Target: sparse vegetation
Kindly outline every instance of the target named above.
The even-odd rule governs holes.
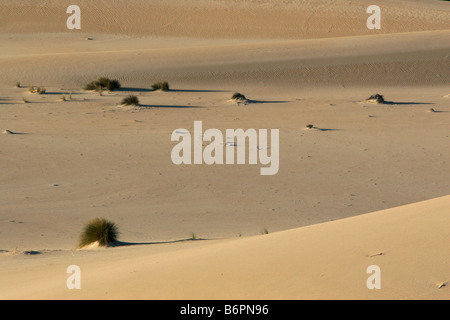
[[[35,88],[34,86],[30,86],[28,89],[29,92],[31,93],[44,94],[46,93],[46,89],[42,87],[37,87]]]
[[[104,77],[100,77],[97,81],[93,81],[87,84],[83,89],[86,90],[92,90],[99,91],[103,89],[107,89],[108,91],[112,91],[120,89],[121,85],[119,81],[115,79],[111,79]]]
[[[24,103],[28,103],[29,101],[24,97],[23,96],[22,100]]]
[[[232,100],[235,100],[244,101],[248,99],[242,94],[237,92],[232,95]]]
[[[374,101],[381,104],[385,102],[383,95],[377,94],[373,94],[375,95],[372,95],[368,98],[365,100],[370,101]]]
[[[189,239],[193,240],[197,240],[197,237],[195,233],[193,232],[191,232],[191,238]]]
[[[156,91],[157,90],[165,91],[169,91],[170,90],[169,85],[170,84],[166,81],[164,82],[159,82],[152,85],[152,89]]]
[[[269,232],[267,228],[264,228],[262,232],[262,234],[269,234]]]
[[[17,88],[21,88],[21,84],[19,80],[18,82],[17,80],[15,88],[16,87]]]
[[[84,228],[80,236],[78,246],[80,248],[93,243],[98,242],[100,246],[107,246],[116,242],[117,242],[119,232],[116,224],[103,218],[95,218],[88,223]]]
[[[314,128],[314,125],[310,124],[309,124],[305,126],[307,127],[306,128],[310,129]]]
[[[139,105],[139,101],[137,97],[138,96],[130,95],[122,100],[122,105],[133,105],[137,106]]]

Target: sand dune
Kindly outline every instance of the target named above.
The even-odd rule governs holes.
[[[260,236],[242,239],[206,242],[197,242],[104,249],[90,254],[75,252],[70,255],[63,252],[43,254],[32,259],[25,257],[16,257],[18,261],[15,269],[2,267],[0,274],[2,285],[1,298],[86,299],[449,299],[448,282],[449,244],[448,239],[450,196],[337,221]],[[68,290],[65,286],[66,277],[65,270],[71,264],[79,265],[82,272],[82,290]],[[381,289],[369,290],[366,283],[369,275],[366,268],[376,264],[380,269]],[[0,255],[0,263],[5,266],[5,258]],[[52,256],[50,265],[46,256]]]

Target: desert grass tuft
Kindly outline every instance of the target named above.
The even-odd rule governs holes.
[[[235,100],[239,100],[244,101],[248,99],[242,94],[237,92],[233,94],[231,99]]]
[[[95,218],[88,223],[84,228],[80,236],[78,244],[78,248],[81,248],[85,246],[93,243],[98,242],[100,246],[107,246],[112,244],[118,241],[118,236],[119,232],[116,224],[104,218]]]
[[[44,94],[46,93],[46,89],[42,87],[37,87],[35,92],[39,94]]]
[[[21,84],[20,81],[17,81],[15,87],[17,88],[21,88]]]
[[[137,106],[139,105],[139,101],[137,97],[138,96],[131,95],[123,99],[121,104],[124,105],[133,105]]]
[[[156,91],[157,90],[165,91],[169,91],[170,90],[169,85],[170,84],[166,81],[162,82],[159,82],[152,85],[152,89]]]
[[[88,91],[94,90],[98,90],[98,86],[99,87],[96,81],[93,81],[89,83],[82,88],[85,90],[90,90]]]

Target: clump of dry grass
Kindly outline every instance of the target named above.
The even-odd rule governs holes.
[[[120,89],[121,85],[119,81],[116,79],[111,79],[104,77],[100,77],[97,81],[93,81],[87,84],[83,89],[86,90],[92,90],[99,91],[103,89],[107,89],[108,91],[112,91]]]
[[[169,85],[170,84],[166,81],[162,82],[159,82],[152,85],[152,89],[156,91],[157,90],[165,91],[169,91],[170,90]]]
[[[46,89],[42,87],[38,87],[30,86],[28,89],[29,92],[31,93],[44,94],[46,93]]]
[[[139,105],[139,101],[137,97],[138,96],[131,95],[123,99],[121,104],[124,105],[128,106],[129,105],[133,105],[137,106]]]
[[[379,104],[383,104],[385,101],[384,97],[382,97],[384,96],[379,94],[376,94],[372,95],[368,98],[365,100],[369,102],[374,102]]]
[[[100,246],[107,246],[113,244],[118,241],[118,236],[119,232],[116,224],[103,218],[95,218],[88,223],[84,228],[80,236],[78,244],[78,248],[81,248],[97,241]]]

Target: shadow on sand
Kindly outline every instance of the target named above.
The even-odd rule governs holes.
[[[151,92],[155,91],[153,89],[145,88],[140,88],[126,87],[122,87],[119,89],[114,91],[118,91],[133,92]]]
[[[168,92],[173,92],[190,93],[215,93],[226,92],[230,92],[232,91],[220,90],[200,90],[182,89],[169,89]]]
[[[173,243],[177,243],[195,241],[210,241],[213,239],[195,238],[197,239],[188,238],[187,239],[183,239],[167,241],[151,242],[128,242],[118,241],[109,245],[109,247],[120,247],[129,246],[148,245],[169,244]]]
[[[28,135],[29,133],[13,132],[9,130],[6,130],[2,132],[3,134],[12,135]]]

